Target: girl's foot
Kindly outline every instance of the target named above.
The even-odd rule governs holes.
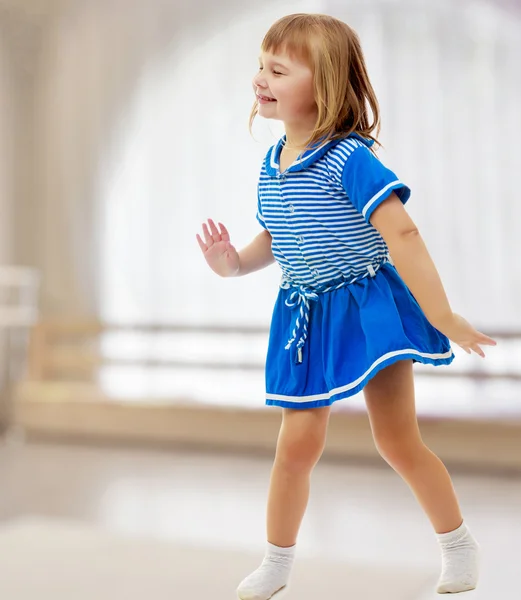
[[[464,522],[459,528],[452,532],[437,535],[442,551],[442,572],[437,589],[437,593],[457,593],[475,589],[478,583],[480,560],[480,547],[468,529]]]
[[[295,550],[295,546],[288,548],[280,548],[268,543],[268,547],[267,552],[263,561],[259,568],[240,583],[237,592],[240,600],[268,600],[287,585],[294,558]]]

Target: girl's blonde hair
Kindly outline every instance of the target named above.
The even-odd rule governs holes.
[[[314,130],[305,147],[312,147],[318,142],[324,143],[334,139],[344,138],[352,133],[356,133],[379,144],[377,139],[380,129],[380,112],[378,102],[368,74],[359,38],[356,32],[345,23],[333,17],[319,14],[304,14],[300,13],[287,16],[280,19],[271,27],[265,36],[261,46],[263,52],[277,53],[284,52],[305,62],[313,72],[314,90],[315,99],[318,109],[318,115]],[[250,132],[258,112],[258,103],[256,100],[250,116]]]

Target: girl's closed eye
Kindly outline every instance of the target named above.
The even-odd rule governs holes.
[[[284,74],[278,71],[274,70],[272,70],[272,73],[275,75],[284,75]],[[263,66],[259,67],[259,71],[263,71],[263,67],[261,67]]]

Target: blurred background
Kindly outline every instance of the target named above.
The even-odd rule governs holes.
[[[492,552],[480,598],[519,598],[513,573],[521,555],[521,212],[516,183],[521,163],[521,3],[517,0],[287,0],[277,2],[140,0],[0,0],[0,431],[0,572],[14,540],[21,548],[10,574],[32,559],[24,539],[54,540],[54,548],[85,548],[84,537],[98,530],[97,544],[109,532],[213,547],[258,557],[264,540],[264,502],[280,418],[279,410],[264,407],[264,364],[269,322],[280,279],[277,265],[239,280],[221,280],[208,269],[194,237],[208,216],[226,224],[237,247],[245,246],[260,230],[255,217],[257,179],[264,154],[283,132],[279,123],[256,120],[252,137],[247,128],[260,43],[271,23],[292,12],[323,12],[342,18],[359,32],[382,111],[382,160],[410,185],[414,194],[408,208],[420,229],[440,271],[454,309],[499,342],[484,361],[456,350],[457,358],[450,368],[417,367],[417,408],[424,438],[454,473],[464,506],[481,538],[512,556],[497,569]],[[400,599],[430,599],[428,579],[439,568],[428,525],[403,484],[383,465],[372,442],[361,395],[335,405],[328,444],[302,534],[302,552],[380,570],[381,592],[360,588],[357,598],[378,598],[395,588]],[[33,597],[13,575],[9,598]],[[414,582],[413,571],[421,582],[406,591],[388,574]],[[135,581],[124,597],[139,589]]]

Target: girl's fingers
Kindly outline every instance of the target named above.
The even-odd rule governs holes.
[[[227,229],[223,224],[219,222],[220,232],[221,237],[223,241],[229,242],[230,241],[230,237],[229,233]]]
[[[477,354],[482,357],[485,357],[484,353],[480,346],[478,342],[468,340],[470,341],[462,342],[459,344],[462,349],[468,354],[472,354],[473,352]]]
[[[212,219],[208,219],[208,222],[210,226],[211,235],[213,236],[214,242],[218,242],[221,241],[221,235],[214,222]]]
[[[483,358],[486,356],[480,346],[476,343],[470,346],[471,350],[472,350],[477,354]]]
[[[474,343],[489,345],[493,346],[498,345],[496,341],[483,333],[472,328],[471,333],[470,339],[474,340],[473,344]]]
[[[497,342],[493,339],[486,335],[476,331],[473,337],[472,346],[479,346],[483,345],[490,346],[496,346]],[[484,356],[484,352],[480,349],[481,353],[479,355]]]
[[[471,350],[470,348],[471,344],[467,342],[461,341],[456,343],[458,344],[458,346],[462,349],[468,354],[471,354]]]
[[[205,222],[202,226],[205,240],[207,246],[210,247],[213,245],[214,241],[206,223]]]
[[[198,233],[196,236],[196,238],[200,247],[203,252],[205,252],[209,249],[208,248],[199,235]]]
[[[492,346],[496,346],[497,342],[493,339],[485,335],[480,333],[479,336],[479,343],[486,345]]]
[[[215,223],[212,219],[208,219],[208,222],[203,223],[202,226],[204,241],[198,233],[197,236],[197,240],[202,251],[205,252],[214,245],[222,241],[230,243],[230,239],[229,234],[225,226],[219,222],[220,230],[217,227]]]

